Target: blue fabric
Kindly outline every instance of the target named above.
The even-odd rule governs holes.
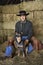
[[[12,53],[13,49],[12,48],[14,47],[10,46],[7,46],[5,52],[5,56],[9,57],[10,55],[11,57]]]
[[[24,40],[28,39],[28,36],[22,36],[22,40]]]
[[[31,53],[33,51],[33,47],[32,44],[29,44],[28,49],[28,53]]]

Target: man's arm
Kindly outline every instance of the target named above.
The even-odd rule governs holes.
[[[33,26],[31,22],[29,26],[28,38],[30,40],[33,35]]]
[[[16,22],[15,29],[15,34],[18,36],[20,36],[19,31],[19,26]]]
[[[15,41],[17,38],[18,43],[21,39],[21,36],[19,32],[19,26],[18,21],[15,26]]]
[[[18,33],[18,23],[16,23],[15,28],[15,33]]]

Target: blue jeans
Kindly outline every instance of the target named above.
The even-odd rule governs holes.
[[[21,40],[24,41],[29,38],[28,37],[28,36],[23,36],[22,35]]]

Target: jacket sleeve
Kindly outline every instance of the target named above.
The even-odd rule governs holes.
[[[16,33],[18,33],[18,23],[16,23],[15,28],[14,39],[15,41],[16,39]]]
[[[16,23],[15,28],[15,32],[19,33],[18,32],[18,23]]]
[[[28,37],[29,41],[33,35],[33,27],[31,22],[29,25]]]

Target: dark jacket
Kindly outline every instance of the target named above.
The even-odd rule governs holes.
[[[24,36],[28,36],[28,40],[29,39],[31,38],[33,34],[33,30],[32,23],[30,21],[26,20],[25,22],[20,22],[22,21],[17,22],[15,28],[15,32],[16,32]],[[21,34],[22,31],[23,34]]]

